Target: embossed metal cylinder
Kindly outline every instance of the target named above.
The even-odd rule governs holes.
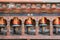
[[[4,34],[5,36],[6,32],[7,22],[7,20],[2,17],[0,17],[0,34]]]
[[[57,18],[53,20],[53,25],[55,30],[54,30],[56,34],[60,31],[59,30],[58,28],[60,28],[60,17],[57,17]]]
[[[11,29],[14,31],[11,33],[16,34],[21,34],[21,27],[22,23],[20,19],[17,17],[15,17],[10,21]]]
[[[30,17],[29,16],[27,20],[26,18],[24,25],[25,23],[25,30],[27,31],[24,31],[28,34],[32,34],[31,35],[35,34],[35,20]]]
[[[40,31],[38,32],[43,33],[49,32],[49,26],[50,22],[49,21],[46,17],[42,17],[39,21],[39,23]]]

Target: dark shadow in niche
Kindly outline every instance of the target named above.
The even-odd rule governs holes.
[[[33,17],[28,17],[25,21],[24,23],[25,27],[25,33],[30,35],[34,35],[35,34],[35,30],[36,26],[35,28],[36,24],[35,19],[31,18]]]
[[[17,34],[17,35],[21,34],[22,28],[21,29],[22,25],[22,21],[17,17],[13,17],[13,20],[12,18],[10,22],[11,30],[11,34]]]
[[[39,24],[39,34],[50,35],[50,20],[45,17],[42,17],[39,21],[38,26]]]
[[[60,17],[56,17],[53,21],[52,24],[53,22],[53,33],[56,35],[60,35]]]
[[[6,29],[7,25],[7,21],[4,17],[0,17],[0,35],[6,35],[7,31],[7,27]]]

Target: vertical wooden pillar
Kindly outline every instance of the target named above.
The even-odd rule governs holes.
[[[38,26],[38,20],[36,20],[36,31],[35,32],[37,36],[38,34],[39,29]]]
[[[22,35],[26,34],[25,33],[24,25],[24,21],[22,21]]]
[[[10,34],[10,21],[8,17],[7,24],[7,36],[11,35]]]
[[[51,18],[50,23],[50,36],[53,36],[53,27],[52,22],[53,20]]]

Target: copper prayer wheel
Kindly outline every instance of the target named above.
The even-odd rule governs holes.
[[[14,24],[21,24],[21,20],[18,19],[18,17],[15,17],[13,18],[11,23]]]
[[[7,24],[6,20],[2,17],[0,17],[0,24]]]
[[[53,20],[53,24],[60,24],[60,17],[58,17]]]
[[[26,24],[32,24],[32,18],[28,18]]]
[[[13,22],[11,23],[16,24],[21,24],[18,18],[16,17],[14,17],[13,20]]]
[[[47,18],[46,17],[42,17],[39,21],[39,23],[41,23],[45,24],[47,22]]]
[[[57,29],[60,28],[60,17],[58,17],[54,19],[53,22],[54,29],[56,30],[55,33],[57,34],[59,30]]]
[[[15,17],[11,20],[10,24],[13,29],[15,35],[16,31],[18,31],[18,28],[20,30],[22,24],[21,20],[17,17]]]
[[[25,26],[27,24],[31,24],[35,25],[35,23],[33,22],[35,22],[33,18],[29,17],[25,20]]]
[[[26,32],[27,34],[34,34],[34,31],[33,30],[35,29],[35,20],[33,18],[29,17],[25,20],[25,28],[26,28],[27,32]],[[32,29],[33,29],[33,30]],[[33,32],[32,31],[33,31]]]
[[[48,27],[50,22],[46,17],[42,17],[39,21],[39,25],[41,29],[42,27],[42,33],[44,33],[45,29],[49,29],[49,27]]]
[[[6,19],[2,18],[4,17],[0,17],[0,33],[3,34],[1,33],[4,29],[5,27],[6,29],[7,23]],[[4,32],[3,31],[3,33],[4,33]]]

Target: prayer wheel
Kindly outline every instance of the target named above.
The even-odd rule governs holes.
[[[36,24],[34,19],[30,17],[28,17],[25,21],[24,25],[25,23],[25,29],[27,34],[35,34],[35,24]]]
[[[16,34],[21,28],[22,23],[20,19],[18,17],[14,17],[11,21],[10,24],[13,29],[13,33]]]
[[[50,22],[46,17],[42,17],[39,21],[39,26],[41,30],[42,28],[42,31],[40,32],[44,33],[48,31],[49,29],[49,27],[48,27],[50,23]],[[48,30],[47,31],[47,29],[48,29]]]
[[[58,17],[53,20],[53,24],[55,31],[54,29],[55,33],[58,33],[59,32],[60,24],[60,17]]]
[[[2,17],[0,17],[0,33],[3,34],[5,33],[4,29],[6,28],[7,24],[7,20]]]

